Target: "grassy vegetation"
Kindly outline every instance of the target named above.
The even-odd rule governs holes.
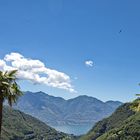
[[[140,110],[139,112],[140,99],[137,99],[133,102],[124,104],[117,109],[111,116],[100,121],[84,136],[81,137],[80,140],[140,140]],[[13,110],[13,109],[8,107],[4,107],[3,111],[3,115],[2,136],[1,140],[75,140],[79,138],[60,132],[58,132],[54,129],[48,126],[44,123],[35,118],[28,115],[17,110]]]
[[[105,119],[104,119],[96,124],[89,133],[81,138],[81,140],[140,140],[140,113],[138,110],[136,113],[136,111],[132,109],[132,106],[136,104],[140,99],[136,99],[133,103],[127,103],[118,108],[111,116]]]
[[[99,140],[140,140],[140,114],[139,112],[134,115],[130,117],[119,126],[121,127],[119,127],[112,129],[103,135],[96,139]]]

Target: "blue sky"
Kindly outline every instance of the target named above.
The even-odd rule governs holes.
[[[57,70],[65,73],[71,77],[72,84],[77,92],[78,93],[71,93],[65,90],[54,88],[44,85],[34,85],[26,81],[20,83],[22,89],[25,90],[38,91],[42,90],[49,94],[66,98],[72,98],[84,94],[98,98],[104,101],[109,100],[114,100],[127,101],[132,100],[136,97],[134,95],[139,92],[140,88],[138,84],[140,81],[140,62],[139,64],[140,56],[140,7],[139,9],[140,2],[137,0],[116,0],[70,0],[44,0],[40,1],[34,0],[26,0],[22,1],[16,0],[7,0],[3,1],[0,1],[0,59],[3,59],[4,56],[12,52],[17,52],[28,58],[41,60],[48,68]],[[85,60],[91,60],[95,63],[93,67],[89,67],[85,66]]]

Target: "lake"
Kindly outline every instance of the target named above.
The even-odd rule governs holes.
[[[78,136],[79,135],[86,134],[93,126],[93,124],[88,124],[84,125],[65,125],[55,126],[51,126],[54,128],[58,131],[59,131],[69,134],[73,134]]]

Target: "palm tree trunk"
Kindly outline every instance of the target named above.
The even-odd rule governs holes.
[[[0,98],[0,140],[1,138],[2,126],[2,118],[3,106],[3,100],[4,99]]]

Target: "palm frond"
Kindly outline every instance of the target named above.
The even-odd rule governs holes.
[[[7,76],[11,77],[14,76],[14,78],[17,72],[17,70],[12,70],[8,72],[7,75]]]
[[[0,94],[1,92],[0,97],[7,100],[9,105],[12,106],[13,103],[17,103],[16,102],[21,95],[23,95],[20,89],[20,88],[16,82],[16,76],[17,70],[13,70],[11,71],[1,72],[0,70]]]

